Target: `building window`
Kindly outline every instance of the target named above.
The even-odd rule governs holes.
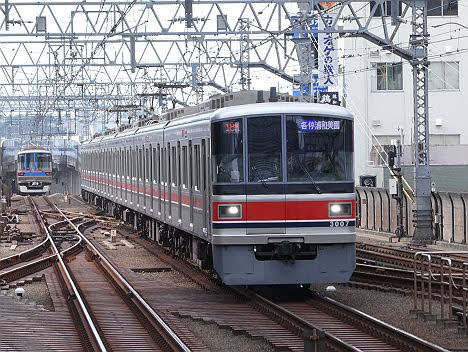
[[[427,0],[427,16],[458,16],[458,0]]]
[[[379,17],[383,16],[388,17],[386,16],[391,16],[391,1],[386,1],[380,4],[379,4],[375,1],[370,1],[370,13],[371,13],[375,10],[375,11],[372,16],[375,17]],[[399,2],[398,15],[401,16],[402,12],[402,2]]]
[[[431,62],[429,68],[429,90],[459,90],[459,62]]]
[[[385,90],[402,90],[403,88],[402,67],[402,63],[375,63],[376,71],[376,89],[380,91]]]

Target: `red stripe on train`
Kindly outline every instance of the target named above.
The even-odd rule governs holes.
[[[218,205],[223,204],[240,204],[242,207],[242,219],[235,219],[237,221],[261,221],[284,220],[322,220],[330,218],[328,210],[329,203],[352,203],[352,216],[341,218],[355,218],[356,214],[356,206],[354,200],[335,200],[331,201],[321,200],[319,201],[299,201],[277,202],[213,202],[213,221],[229,221],[233,219],[220,219],[218,215]]]

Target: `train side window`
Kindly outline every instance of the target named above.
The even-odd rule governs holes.
[[[137,174],[138,179],[142,179],[143,178],[142,171],[143,166],[142,157],[142,150],[140,149],[138,149],[138,153],[137,160],[138,166],[137,164],[138,176]]]
[[[126,150],[126,175],[128,179],[130,176],[130,167],[129,163],[130,157],[130,150]]]
[[[177,165],[176,163],[177,171],[177,180],[176,180],[178,187],[182,183],[181,178],[181,151],[180,142],[177,142]]]
[[[187,189],[188,185],[188,175],[187,171],[188,167],[187,162],[187,146],[183,146],[182,149],[182,187],[185,189]]]
[[[129,175],[131,181],[133,179],[134,173],[133,160],[135,160],[134,154],[134,150],[130,147],[129,154],[128,164],[129,166],[128,171],[129,169]]]
[[[132,161],[133,165],[132,170],[132,174],[136,181],[138,177],[138,151],[136,147],[133,151],[133,156]]]
[[[165,154],[165,150],[164,146],[161,146],[160,159],[161,171],[161,180],[162,182],[166,182],[166,172],[165,159],[166,155]]]
[[[168,142],[167,147],[165,153],[166,151],[166,156],[167,160],[166,164],[167,176],[167,182],[169,185],[172,181],[171,164],[171,152],[170,145]]]
[[[150,173],[151,172],[151,168],[152,160],[150,156],[151,146],[146,149],[146,173],[145,177],[147,182],[150,179],[152,179],[152,177]]]
[[[161,182],[161,166],[162,168],[161,161],[161,156],[160,158],[161,152],[160,146],[158,143],[157,148],[157,152],[155,162],[156,172],[155,176],[156,178],[156,182]]]
[[[194,166],[193,170],[194,176],[194,190],[199,191],[200,189],[200,145],[195,145],[194,148]]]
[[[157,163],[157,150],[154,146],[152,149],[152,156],[151,173],[151,182],[156,181],[156,177],[157,173],[156,171]]]
[[[202,185],[201,183],[202,189],[202,190],[204,193],[207,187],[206,168],[206,142],[204,138],[202,141],[201,160],[201,179]]]
[[[176,147],[172,147],[172,156],[171,154],[172,160],[172,172],[171,170],[172,178],[172,186],[177,186],[177,160]]]
[[[188,188],[192,188],[193,186],[193,160],[192,143],[193,142],[189,141],[189,148],[188,146],[189,154],[188,158],[189,162],[188,172],[189,178],[189,183]]]

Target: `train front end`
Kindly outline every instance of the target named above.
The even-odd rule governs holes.
[[[336,283],[348,281],[355,267],[355,215],[356,211],[353,168],[353,117],[346,109],[318,104],[294,103],[272,103],[241,106],[238,111],[220,112],[212,119],[212,165],[213,185],[212,208],[212,243],[214,268],[226,284],[237,285],[305,284],[324,282]]]
[[[49,193],[52,181],[52,155],[50,151],[39,149],[31,149],[18,152],[17,177],[17,190],[20,195],[41,195]]]

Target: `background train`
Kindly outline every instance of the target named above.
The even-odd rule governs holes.
[[[52,155],[50,151],[37,147],[29,147],[18,152],[17,159],[17,163],[16,186],[18,194],[25,195],[40,195],[49,193],[52,181]]]
[[[304,284],[318,282],[346,282],[355,269],[355,202],[353,164],[353,115],[344,108],[330,105],[279,101],[260,103],[262,95],[248,95],[244,92],[239,102],[233,94],[221,97],[221,102],[212,101],[197,108],[210,110],[192,114],[187,108],[170,111],[153,124],[114,131],[84,143],[81,148],[82,168],[82,196],[117,217],[130,221],[150,237],[205,268],[213,268],[224,282],[231,285]],[[221,108],[227,102],[233,106]]]

